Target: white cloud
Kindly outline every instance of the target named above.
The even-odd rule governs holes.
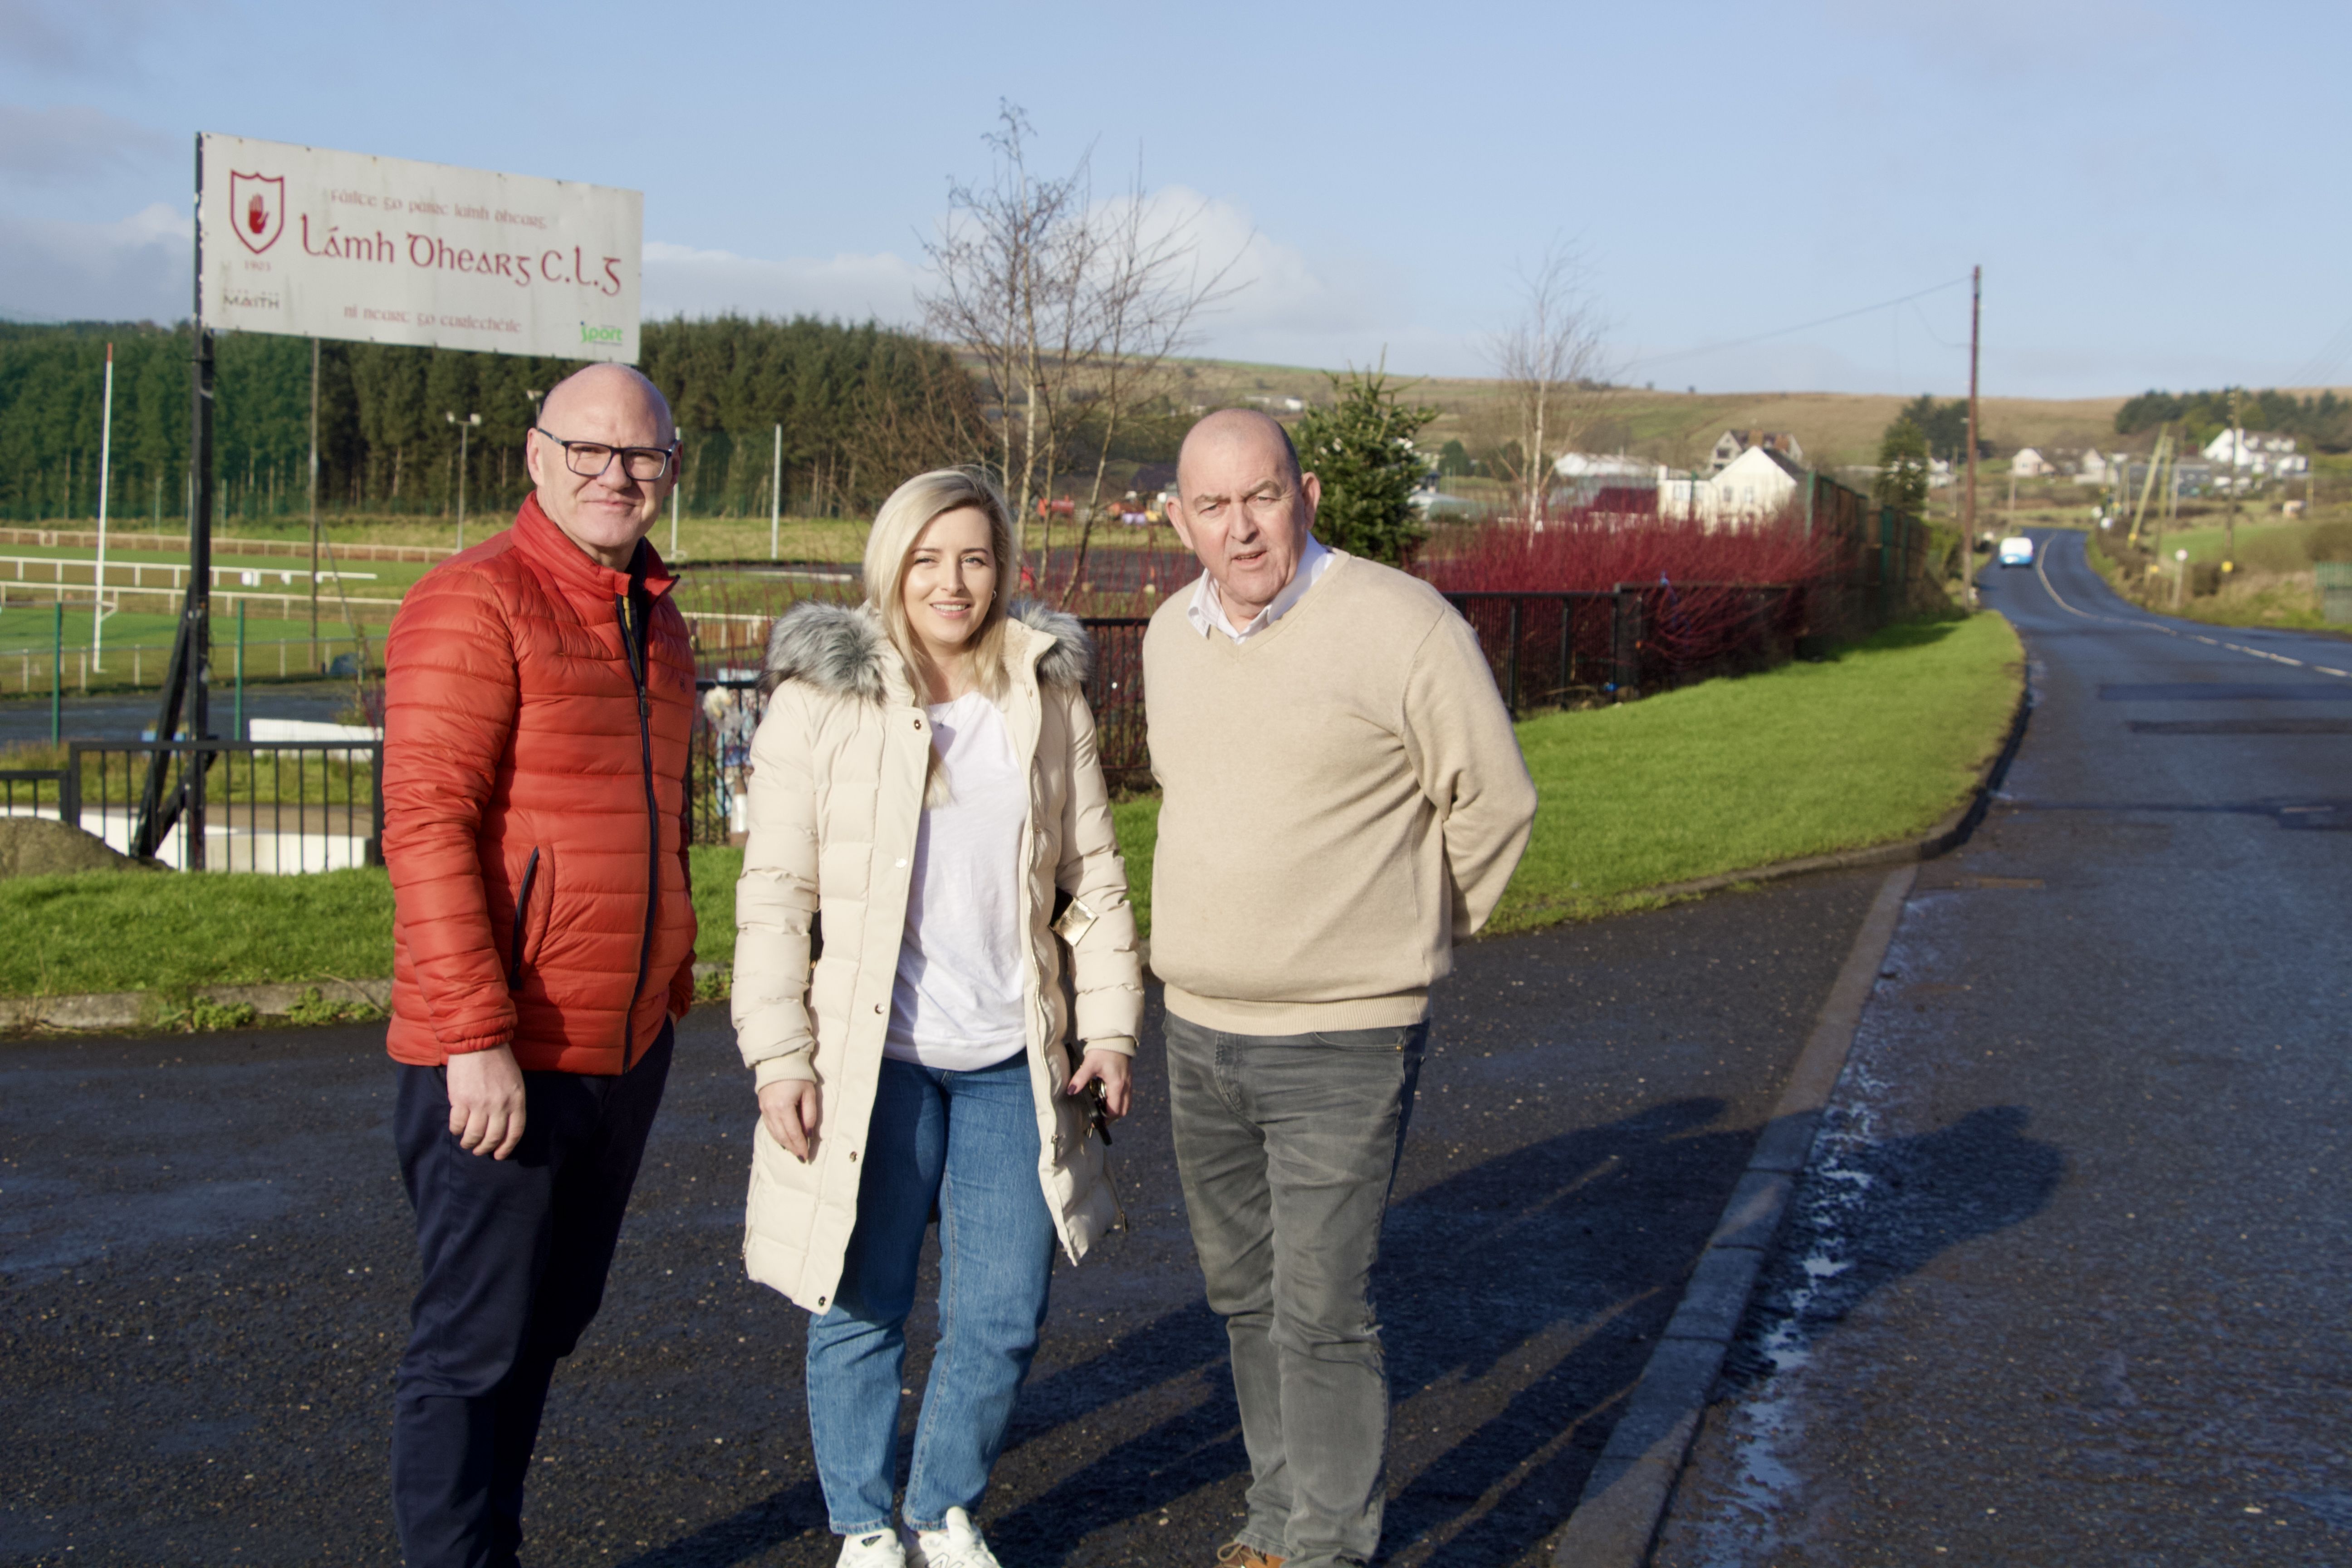
[[[35,182],[87,178],[149,162],[168,152],[173,142],[164,134],[93,107],[69,104],[39,109],[0,103],[0,173]]]
[[[120,221],[92,224],[26,217],[19,212],[0,212],[0,253],[9,258],[8,272],[0,279],[0,314],[29,320],[178,320],[191,313],[193,219],[185,210],[158,202]]]
[[[1318,264],[1302,250],[1261,232],[1245,208],[1181,186],[1167,186],[1144,197],[1143,230],[1148,240],[1170,239],[1189,229],[1192,276],[1204,286],[1223,268],[1222,300],[1199,318],[1193,353],[1256,361],[1316,365],[1371,364],[1386,349],[1391,366],[1411,372],[1476,374],[1483,363],[1476,342],[1462,335],[1422,329],[1411,321],[1400,281],[1373,263]],[[920,319],[918,299],[930,279],[920,258],[890,252],[772,259],[654,240],[646,245],[644,312],[649,320],[677,314],[814,315],[913,325]],[[1097,216],[1117,217],[1126,198],[1097,203]]]
[[[800,258],[772,260],[654,240],[644,247],[643,316],[656,320],[679,314],[694,317],[735,313],[777,317],[803,315],[907,324],[918,318],[915,293],[921,277],[919,267],[894,254],[838,254],[827,259]]]

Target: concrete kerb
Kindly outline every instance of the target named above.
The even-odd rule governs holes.
[[[1683,1298],[1597,1461],[1579,1502],[1552,1547],[1553,1568],[1640,1568],[1645,1559],[1761,1270],[1808,1160],[1822,1111],[1840,1077],[1921,862],[1965,843],[1981,821],[2021,743],[2032,701],[2030,682],[2022,684],[2008,733],[1968,802],[1919,841],[1790,862],[1759,871],[1709,879],[1659,891],[1696,893],[1817,870],[1893,863],[1806,1041],[1782,1095],[1688,1280]]]
[[[0,997],[0,1031],[56,1030],[122,1032],[153,1023],[153,1009],[165,999],[152,992],[130,992],[23,997]],[[197,988],[191,996],[222,1006],[250,1005],[260,1016],[283,1016],[301,1001],[306,991],[316,990],[323,1001],[349,1003],[383,1010],[389,1006],[390,980],[355,982],[331,978],[299,984],[278,984]]]
[[[153,1025],[156,1006],[167,1000],[150,991],[0,998],[0,1033],[47,1031],[128,1032]],[[331,978],[301,983],[199,987],[191,992],[190,1000],[208,1001],[217,1006],[250,1005],[261,1018],[284,1017],[313,989],[327,1003],[350,1003],[388,1012],[392,982],[388,978],[357,981]],[[696,977],[729,967],[714,963],[696,963]]]
[[[1791,1151],[1809,1150],[1819,1116],[1835,1085],[1916,873],[1916,863],[1888,872],[1756,1150],[1761,1167],[1752,1159],[1690,1278],[1680,1303],[1610,1436],[1580,1501],[1553,1546],[1554,1568],[1638,1568],[1647,1557],[1657,1526],[1792,1194],[1802,1154],[1791,1162]]]

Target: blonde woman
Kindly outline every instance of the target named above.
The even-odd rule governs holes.
[[[1110,1226],[1116,1212],[1092,1124],[1125,1115],[1142,994],[1134,926],[1083,684],[1092,650],[1074,617],[1005,601],[1013,540],[1004,500],[977,473],[945,469],[909,479],[881,508],[866,549],[864,606],[798,605],[772,631],[762,683],[772,693],[751,747],[748,840],[738,895],[733,1016],[760,1099],[744,1253],[750,1273],[808,1310],[807,1394],[816,1465],[844,1565],[996,1568],[971,1514],[984,1489],[1044,1320],[1054,1247],[1076,1262]],[[940,1342],[927,1383],[897,1532],[890,1514],[904,1335],[925,1228],[935,1211],[940,1230]],[[1060,952],[1070,954],[1076,1018],[1066,1017]]]

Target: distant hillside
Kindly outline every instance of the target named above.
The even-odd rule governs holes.
[[[1699,464],[1725,428],[1759,428],[1795,433],[1810,461],[1823,467],[1874,462],[1880,435],[1910,395],[1811,393],[1678,394],[1617,388],[1595,396],[1586,449],[1623,450],[1681,468]],[[2003,458],[2021,447],[2109,449],[2130,443],[2116,434],[2115,420],[2126,396],[2065,400],[1984,396],[1980,404],[1983,434]],[[1457,437],[1471,447],[1508,437],[1503,387],[1495,381],[1462,378],[1400,379],[1412,399],[1444,411],[1424,437],[1432,445]],[[1328,374],[1311,368],[1195,361],[1185,367],[1190,401],[1214,404],[1273,398],[1277,415],[1284,397],[1322,402],[1329,396]]]

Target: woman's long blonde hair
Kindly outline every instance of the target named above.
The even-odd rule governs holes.
[[[997,585],[969,643],[972,683],[993,700],[1001,700],[1005,679],[1004,641],[1011,592],[1019,578],[1008,508],[1001,491],[982,471],[971,467],[928,471],[904,482],[883,503],[872,526],[864,557],[863,576],[866,598],[903,662],[919,700],[928,689],[927,664],[905,610],[901,590],[909,555],[927,524],[946,512],[969,508],[980,509],[989,520],[990,546],[997,572]]]

